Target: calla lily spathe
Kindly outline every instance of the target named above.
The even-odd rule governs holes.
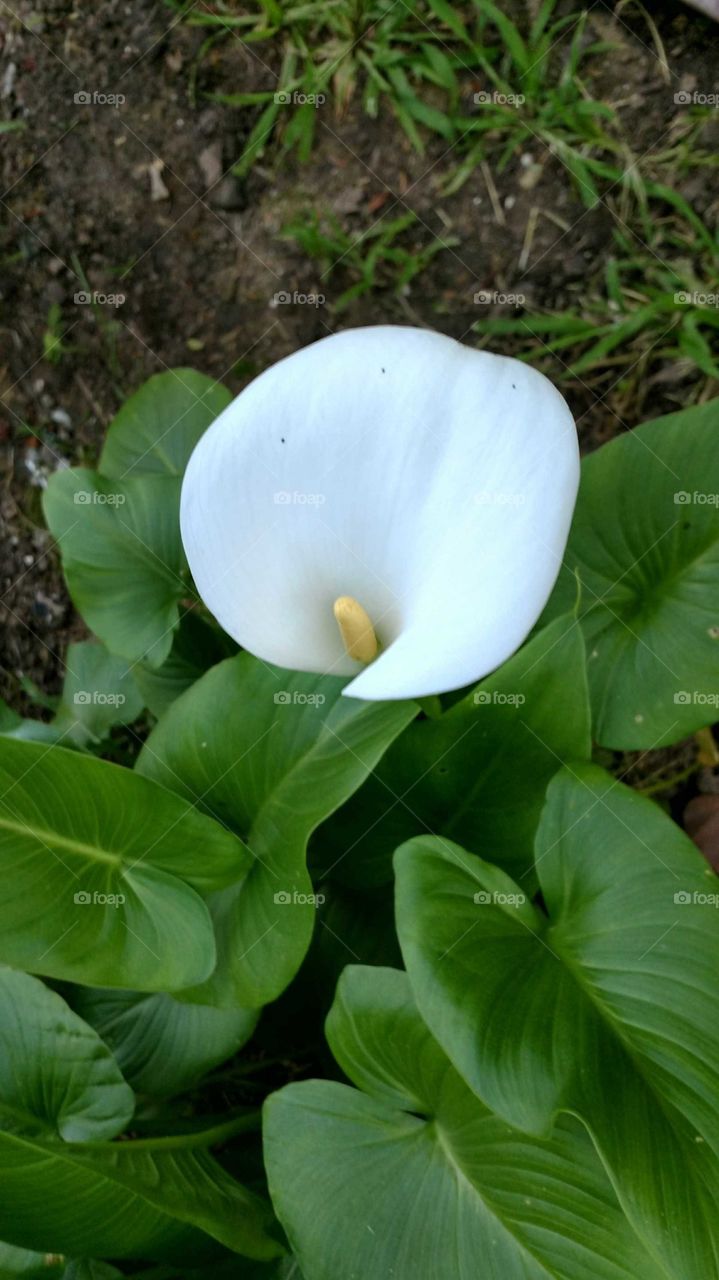
[[[297,670],[355,677],[343,692],[370,700],[418,697],[462,687],[488,674],[516,650],[536,621],[550,593],[560,567],[578,487],[579,465],[576,428],[564,399],[544,376],[516,360],[470,349],[443,335],[407,327],[380,326],[340,332],[302,349],[264,372],[233,401],[200,440],[189,462],[182,490],[181,523],[183,542],[198,591],[223,628],[248,651],[271,663]]]

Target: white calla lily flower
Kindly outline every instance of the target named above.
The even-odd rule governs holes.
[[[470,349],[443,335],[407,327],[380,326],[340,332],[299,351],[265,371],[234,400],[203,436],[190,459],[182,489],[181,522],[183,542],[198,591],[223,628],[247,650],[270,663],[297,670],[355,677],[343,692],[369,700],[421,697],[469,685],[496,668],[519,647],[537,620],[560,569],[578,486],[579,464],[576,428],[564,399],[543,375],[517,360]]]

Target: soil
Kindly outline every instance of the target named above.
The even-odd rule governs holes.
[[[446,143],[430,138],[424,156],[414,151],[392,118],[368,119],[355,99],[339,120],[330,108],[319,111],[315,150],[305,165],[273,148],[242,181],[229,174],[253,123],[253,112],[217,104],[210,93],[265,90],[274,86],[279,51],[227,39],[199,58],[206,31],[183,24],[158,0],[107,0],[97,7],[75,0],[16,0],[0,7],[0,118],[25,121],[24,130],[0,135],[0,308],[0,507],[3,526],[1,695],[20,711],[29,706],[21,681],[32,681],[46,693],[58,691],[67,643],[84,633],[64,591],[57,555],[42,524],[39,496],[47,474],[58,466],[94,461],[107,425],[123,399],[153,372],[188,363],[240,390],[249,377],[287,353],[337,328],[386,321],[428,325],[470,342],[477,289],[524,293],[527,307],[557,308],[577,302],[589,273],[600,270],[611,247],[612,201],[586,211],[563,166],[537,143],[493,175],[496,202],[480,169],[451,197],[440,194],[451,165]],[[280,234],[283,225],[321,203],[350,231],[409,208],[419,214],[418,232],[458,238],[401,297],[389,290],[358,299],[337,317],[332,302],[350,282],[340,271],[323,281],[320,268]],[[626,6],[619,19],[602,2],[591,7],[586,38],[612,38],[619,51],[594,65],[592,95],[618,106],[628,139],[640,155],[670,136],[676,109],[641,6]],[[712,83],[717,40],[710,25],[677,3],[653,14],[671,66],[672,85]],[[609,397],[612,378],[566,385],[585,449],[594,447],[629,425]],[[629,406],[635,421],[676,408],[687,396],[685,371],[679,368],[647,390],[648,403]],[[693,173],[686,178],[685,199],[705,216],[713,196]],[[43,339],[54,306],[63,349],[58,360],[43,356]],[[327,295],[325,306],[272,304],[279,291]],[[527,267],[518,268],[530,215],[541,209]],[[84,289],[125,299],[92,307],[73,300]],[[535,165],[536,184],[529,189],[524,175]],[[566,236],[552,215],[571,225]]]

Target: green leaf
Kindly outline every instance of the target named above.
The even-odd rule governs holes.
[[[308,1280],[347,1280],[375,1276],[435,1280],[439,1276],[464,1280],[545,1280],[549,1277],[584,1280],[656,1280],[656,1274],[624,1218],[590,1142],[574,1120],[565,1119],[547,1142],[527,1137],[492,1115],[464,1084],[417,1014],[406,975],[393,970],[350,966],[342,977],[326,1031],[337,1062],[362,1092],[331,1081],[310,1081],[289,1086],[267,1099],[264,1116],[265,1156],[272,1199]]]
[[[132,662],[143,660],[158,667],[168,655],[179,616],[177,603],[190,592],[179,530],[179,478],[159,475],[140,475],[123,481],[111,480],[83,468],[59,470],[50,479],[42,501],[48,527],[59,544],[68,590],[81,615],[110,651]]]
[[[596,736],[601,745],[621,749],[644,749],[675,742],[717,719],[719,633],[719,399],[646,424],[614,440],[584,460],[579,497],[563,567],[545,616],[563,614],[576,600],[576,574],[583,584],[579,614],[587,645],[588,670]]]
[[[213,1131],[185,1138],[153,1139],[117,1143],[73,1144],[15,1134],[0,1135],[0,1171],[3,1181],[3,1197],[0,1207],[0,1229],[6,1237],[25,1247],[29,1245],[77,1256],[147,1257],[168,1256],[192,1262],[192,1252],[202,1247],[195,1234],[180,1229],[180,1223],[198,1228],[237,1252],[259,1259],[271,1259],[283,1251],[267,1232],[272,1223],[269,1208],[228,1175],[201,1144],[214,1141]]]
[[[265,1233],[272,1216],[268,1207],[226,1174],[205,1148],[249,1127],[245,1117],[214,1131],[166,1139],[110,1143],[130,1123],[135,1099],[104,1042],[56,994],[28,975],[0,967],[0,1173],[4,1193],[0,1199],[0,1234],[14,1245],[88,1257],[97,1254],[124,1256],[148,1253],[171,1239],[174,1218],[201,1228],[231,1248],[257,1259],[271,1259],[284,1251]]]
[[[123,1273],[116,1268],[101,1261],[90,1259],[72,1260],[63,1272],[62,1280],[123,1280]]]
[[[415,703],[368,703],[340,696],[345,680],[282,671],[243,653],[212,668],[172,705],[150,736],[138,763],[139,770],[217,817],[243,837],[254,859],[244,882],[210,899],[220,955],[212,982],[188,997],[225,1006],[256,1007],[277,997],[295,974],[309,945],[315,913],[311,882],[304,860],[309,834],[361,784],[391,741],[417,713]]]
[[[402,950],[421,1014],[473,1091],[507,1121],[536,1134],[547,1134],[558,1111],[569,1111],[584,1119],[635,1228],[656,1258],[656,1276],[697,1280],[716,1272],[715,1198],[719,1169],[719,1024],[717,882],[693,844],[654,804],[618,784],[600,769],[582,765],[562,770],[552,782],[537,838],[536,865],[547,914],[522,897],[521,890],[497,869],[457,847],[429,838],[411,841],[397,852],[397,921]]]
[[[91,1141],[113,1138],[127,1126],[134,1112],[134,1096],[109,1050],[97,1034],[69,1009],[63,999],[35,978],[2,966],[0,970],[0,1131],[23,1132],[63,1138],[66,1142]]]
[[[392,855],[398,844],[426,830],[478,846],[492,859],[518,876],[531,867],[534,834],[549,780],[564,760],[589,757],[591,746],[584,650],[580,628],[564,617],[540,633],[491,676],[439,718],[416,721],[390,749],[364,787],[316,834],[311,865],[358,888],[390,880]]]
[[[174,635],[171,651],[162,666],[156,669],[139,663],[134,669],[135,681],[147,706],[158,719],[179,695],[192,685],[206,670],[236,652],[236,646],[226,635],[195,612],[190,610],[181,617],[179,626]]]
[[[65,1280],[66,1272],[61,1259],[46,1254],[20,1248],[0,1242],[0,1280],[18,1280],[18,1276],[25,1280]]]
[[[59,709],[51,727],[59,734],[66,735],[79,744],[98,743],[107,738],[114,725],[131,723],[141,714],[144,704],[133,675],[126,661],[110,653],[104,645],[90,640],[70,644],[65,658],[66,674]]]
[[[0,960],[50,977],[143,990],[170,990],[203,981],[214,968],[215,949],[208,909],[199,896],[244,875],[249,855],[237,838],[162,788],[124,768],[56,747],[2,738],[0,750]]]
[[[52,724],[40,720],[18,715],[4,700],[0,699],[0,735],[27,741],[42,742],[48,744],[52,744],[67,736],[67,732],[57,728]],[[73,744],[68,742],[69,746]]]
[[[109,427],[98,469],[106,477],[123,481],[131,474],[165,474],[181,477],[194,447],[209,425],[230,404],[231,394],[222,384],[193,369],[179,368],[154,375],[133,395],[125,402]]]
[[[182,1003],[163,993],[150,994],[128,991],[111,991],[76,986],[66,993],[69,1003],[98,1033],[112,1051],[125,1077],[136,1091],[159,1096],[173,1095],[189,1089],[212,1068],[233,1056],[250,1038],[257,1022],[258,1012],[240,1009],[224,1010],[194,1004]]]

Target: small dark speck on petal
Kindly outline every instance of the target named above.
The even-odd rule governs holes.
[[[285,439],[283,436],[281,439],[281,443],[285,444]]]
[[[516,384],[512,384],[512,389],[516,389]]]
[[[384,367],[381,370],[382,374],[385,374],[386,371]]]

